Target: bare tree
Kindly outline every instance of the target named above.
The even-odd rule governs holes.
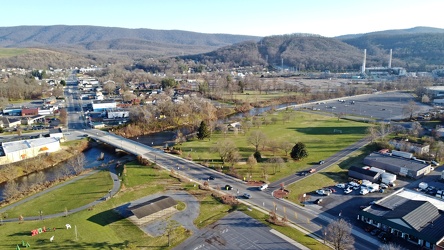
[[[255,157],[253,156],[255,155],[250,155],[247,160],[247,165],[249,166],[249,170],[250,176],[252,175],[254,166],[258,165],[257,164],[257,161]]]
[[[409,103],[405,105],[404,105],[402,110],[404,115],[409,116],[409,119],[412,119],[414,115],[414,114],[418,109],[419,108],[417,104],[413,101],[409,101]]]
[[[276,174],[277,170],[280,172],[280,169],[285,166],[285,164],[284,160],[280,157],[273,157],[267,160],[267,161],[273,168],[274,174]]]
[[[212,152],[214,152],[218,153],[220,158],[223,162],[224,164],[227,160],[227,158],[233,151],[237,151],[237,149],[234,143],[230,140],[224,140],[222,141],[218,141],[214,147],[212,148]]]
[[[354,239],[351,233],[352,228],[351,224],[342,219],[341,219],[333,221],[329,224],[325,230],[325,234],[326,240],[328,240],[332,245],[335,250],[341,250],[354,249]]]
[[[45,177],[45,173],[43,171],[39,171],[35,176],[35,183],[38,184],[42,184],[44,183],[46,178]]]
[[[280,143],[280,149],[282,149],[285,153],[286,157],[287,156],[289,152],[290,152],[294,145],[295,144],[287,141],[284,141]]]
[[[7,182],[4,188],[3,195],[2,195],[5,200],[7,200],[13,198],[19,194],[19,187],[17,183],[13,180],[11,180]]]
[[[230,168],[233,168],[236,163],[241,159],[241,157],[237,148],[234,149],[229,151],[226,157],[225,162],[230,163]]]
[[[83,171],[84,167],[85,163],[86,165],[86,160],[84,154],[80,153],[70,159],[68,164],[71,168],[74,173],[74,174],[78,175],[79,174]]]
[[[247,142],[252,145],[255,146],[255,151],[258,152],[260,146],[264,144],[267,140],[267,136],[261,131],[257,130],[251,132],[247,139]]]

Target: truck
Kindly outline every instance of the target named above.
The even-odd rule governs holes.
[[[268,184],[264,184],[260,186],[259,189],[261,191],[262,191],[268,188]]]
[[[368,184],[367,188],[370,193],[376,192],[379,191],[379,184],[374,183],[369,185]]]
[[[386,185],[393,184],[396,180],[396,176],[397,175],[393,174],[387,172],[385,172],[381,174],[381,183],[388,184]]]
[[[392,150],[392,155],[395,156],[402,157],[407,159],[411,159],[413,156],[413,154],[411,153],[406,152],[402,151],[400,151]]]
[[[423,190],[427,189],[428,185],[426,182],[420,182],[418,185],[419,188]]]

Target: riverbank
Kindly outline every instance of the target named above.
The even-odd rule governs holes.
[[[37,157],[22,161],[11,164],[5,165],[0,167],[0,184],[15,179],[50,168],[58,164],[68,160],[74,156],[82,152],[92,146],[90,142],[86,138],[80,140],[72,141],[61,143],[62,150],[46,155],[42,154]]]

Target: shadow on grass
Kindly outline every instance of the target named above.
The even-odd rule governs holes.
[[[99,213],[92,216],[87,219],[89,221],[97,224],[102,226],[106,226],[112,223],[125,219],[125,217],[118,213],[113,209],[111,209]]]

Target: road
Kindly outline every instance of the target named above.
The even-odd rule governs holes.
[[[226,192],[232,195],[240,197],[244,193],[252,194],[252,198],[247,201],[255,206],[271,211],[274,211],[281,216],[285,216],[298,226],[311,233],[322,235],[322,228],[327,226],[331,221],[340,218],[335,217],[323,212],[313,211],[284,200],[274,198],[271,194],[270,190],[262,192],[256,187],[249,187],[244,182],[195,163],[177,156],[165,153],[162,151],[116,135],[98,130],[92,129],[84,131],[91,138],[109,144],[133,154],[140,155],[147,159],[168,170],[173,170],[180,174],[198,182],[208,181],[211,187],[221,192]],[[353,234],[356,238],[355,249],[378,249],[379,242],[365,234],[358,228],[353,228]],[[369,142],[363,139],[345,149],[326,160],[324,164],[317,167],[317,171],[327,167],[348,154]],[[302,177],[296,176],[291,176],[284,179],[286,184],[302,179]],[[233,190],[227,191],[222,188],[227,184],[233,186]],[[270,184],[270,187],[278,187],[283,180]],[[210,176],[214,177],[214,181],[209,179]]]

